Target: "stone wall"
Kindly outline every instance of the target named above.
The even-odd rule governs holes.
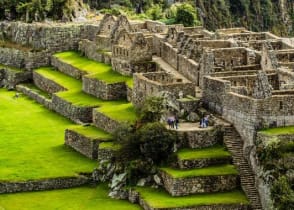
[[[8,182],[10,181],[4,182],[5,181],[0,182],[0,194],[11,193],[21,192],[34,191],[43,191],[48,190],[61,189],[77,187],[84,185],[89,184],[91,180],[90,175],[78,175],[80,176],[72,177],[57,178],[38,180],[20,181]]]
[[[161,45],[161,53],[162,59],[172,66],[173,68],[178,69],[178,53],[176,48],[172,48],[174,47],[170,44],[165,42],[164,41]]]
[[[98,148],[98,161],[107,161],[111,160],[114,156],[114,150],[113,150],[110,148]]]
[[[12,48],[6,48],[0,47],[0,63],[6,65],[29,70],[42,66],[48,66],[49,64],[49,58],[50,54],[49,53],[45,51],[35,52],[28,51]]]
[[[81,39],[86,39],[93,40],[98,31],[99,26],[95,24],[81,24],[71,23],[65,24],[53,23],[49,24],[45,23],[34,23],[30,24],[21,22],[1,22],[0,27],[1,35],[7,39],[24,46],[30,46],[34,49],[38,50],[45,49],[51,52],[54,52],[70,50],[78,50],[78,44]]]
[[[54,93],[67,90],[67,89],[52,80],[46,78],[42,76],[42,75],[35,71],[33,71],[33,80],[35,85],[40,89],[46,92],[51,94]]]
[[[182,55],[178,55],[178,71],[189,80],[193,82],[196,86],[199,86],[199,63],[198,63],[191,59],[189,59],[186,57]]]
[[[109,133],[114,133],[115,130],[120,126],[120,122],[114,120],[100,112],[99,113],[99,109],[94,109],[93,114],[93,124],[97,127],[102,129]]]
[[[14,89],[16,85],[22,82],[28,82],[30,79],[31,81],[32,76],[31,72],[25,71],[16,70],[12,69],[9,67],[0,65],[0,87],[6,87],[9,89]]]
[[[177,78],[173,78],[167,79],[170,75],[164,72],[154,72],[156,73],[135,74],[134,77],[134,82],[133,97],[132,101],[136,106],[140,106],[148,96],[157,96],[160,92],[167,91],[171,93],[174,97],[178,98],[180,92],[184,96],[188,95],[195,96],[195,89],[194,85],[190,82],[181,80],[177,81]],[[160,78],[167,78],[165,79],[158,79]]]
[[[51,59],[51,65],[53,66],[61,72],[77,79],[81,80],[83,75],[87,74],[86,73],[76,68],[69,64],[65,63],[61,61],[57,58],[54,56],[52,56]]]
[[[135,63],[131,63],[125,60],[113,57],[111,61],[113,70],[117,71],[118,72],[123,75],[131,76],[135,73],[139,73],[154,72],[156,69],[156,65],[154,62],[150,61]]]
[[[218,143],[221,143],[221,139],[218,136],[218,130],[214,128],[210,127],[211,128],[199,128],[199,130],[189,131],[183,131],[179,130],[177,133],[180,141],[182,145],[182,147],[186,147],[195,149],[198,148],[203,148],[212,146]]]
[[[213,165],[217,165],[221,164],[228,163],[231,161],[231,157],[228,157],[224,158],[205,158],[199,159],[185,160],[178,159],[177,164],[177,166],[181,169],[191,169],[207,167]]]
[[[121,82],[109,84],[103,81],[97,79],[92,75],[88,75],[90,76],[84,76],[83,79],[83,91],[87,93],[102,99],[105,100],[112,100],[125,99],[127,96],[127,89],[126,84],[125,82]]]
[[[66,128],[65,135],[65,144],[69,146],[80,153],[91,159],[97,159],[98,157],[98,146],[101,140],[102,139],[92,139],[85,136],[73,130],[67,129]]]
[[[170,175],[163,171],[160,171],[160,177],[161,175],[163,181],[164,187],[169,193],[170,195],[175,196],[182,196],[189,195],[197,193],[206,193],[217,192],[228,191],[232,190],[236,188],[238,183],[238,176],[236,175],[226,175],[206,176],[202,176],[182,178],[174,178],[170,176]]]
[[[21,92],[31,98],[36,101],[40,104],[44,105],[47,109],[52,110],[53,110],[52,100],[43,96],[27,87],[22,85],[17,85],[16,88],[17,91]]]
[[[105,63],[107,64],[111,64],[111,53],[107,51],[101,50],[99,50],[99,49],[95,42],[88,40],[84,39],[79,42],[79,51],[81,51],[83,55],[91,59],[96,61]]]
[[[92,116],[93,108],[96,108],[94,107],[89,107],[79,106],[75,105],[70,102],[65,100],[54,94],[53,95],[52,100],[52,104],[54,111],[70,119],[75,122],[79,123],[81,122],[85,123],[89,123],[92,122]]]

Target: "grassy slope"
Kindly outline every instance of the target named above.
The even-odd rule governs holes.
[[[108,140],[112,139],[112,136],[108,133],[100,129],[96,128],[92,126],[83,126],[75,125],[77,126],[72,126],[67,129],[69,129],[78,132],[78,133],[83,135],[89,138],[94,139],[99,139]]]
[[[178,158],[181,160],[196,159],[215,158],[222,158],[231,156],[229,152],[227,151],[226,151],[225,147],[218,145],[216,146],[200,149],[183,149],[178,151],[177,154]]]
[[[132,77],[124,76],[112,70],[111,66],[106,64],[94,61],[80,55],[79,53],[71,51],[67,51],[69,52],[64,52],[55,54],[54,56],[58,58],[60,60],[90,74],[89,77],[104,81],[107,83],[126,82],[127,82],[128,86],[132,86]]]
[[[88,159],[68,148],[64,144],[64,130],[73,124],[64,118],[54,113],[49,111],[42,106],[24,96],[17,99],[12,99],[14,92],[9,92],[0,88],[0,108],[1,112],[0,119],[0,180],[21,180],[47,178],[66,176],[73,176],[78,172],[90,172],[96,166],[96,162]]]
[[[0,209],[15,210],[51,210],[55,209],[64,210],[130,210],[137,210],[142,209],[137,205],[131,204],[127,201],[119,200],[112,199],[107,196],[108,190],[106,185],[100,185],[96,188],[92,188],[88,187],[77,188],[62,190],[47,191],[41,192],[23,193],[0,195]]]
[[[200,176],[209,176],[224,175],[228,175],[233,174],[231,175],[236,175],[239,173],[238,172],[233,165],[226,164],[224,165],[211,166],[198,169],[184,170],[169,168],[161,168],[161,169],[170,175],[175,178],[184,178]]]
[[[249,203],[245,195],[241,191],[236,191],[221,193],[198,194],[190,196],[178,197],[173,197],[163,190],[159,189],[139,187],[135,189],[140,193],[140,194],[143,199],[149,203],[152,207],[157,208],[169,208],[184,207],[193,206],[217,204],[247,204]]]
[[[286,126],[288,127],[283,127],[273,128],[267,129],[260,131],[261,133],[269,135],[275,135],[290,134],[294,134],[294,126]]]

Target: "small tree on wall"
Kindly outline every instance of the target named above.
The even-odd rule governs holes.
[[[197,15],[196,10],[192,5],[184,3],[177,7],[176,18],[176,23],[180,23],[184,25],[185,27],[197,25],[199,24],[199,21],[197,19]]]

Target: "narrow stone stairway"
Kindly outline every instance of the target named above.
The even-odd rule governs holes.
[[[223,139],[224,137],[224,142],[226,146],[231,153],[233,158],[233,162],[235,166],[237,166],[240,173],[240,175],[241,185],[243,189],[248,197],[251,203],[253,209],[257,210],[261,210],[262,208],[258,191],[257,190],[255,184],[255,179],[252,170],[247,161],[244,157],[243,152],[243,143],[241,138],[239,134],[235,129],[233,126],[226,126],[225,129]]]

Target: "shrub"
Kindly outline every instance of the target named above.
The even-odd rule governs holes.
[[[163,100],[163,98],[159,97],[151,97],[147,98],[144,104],[139,111],[140,115],[140,119],[142,123],[153,122],[159,122],[163,113],[164,113]]]
[[[196,11],[194,7],[193,9],[193,6],[189,4],[181,4],[181,5],[177,7],[176,18],[175,18],[177,23],[181,23],[182,24],[186,27],[189,26],[193,26],[198,24]]]
[[[283,210],[294,209],[294,191],[291,189],[290,184],[285,176],[281,176],[278,180],[275,181],[271,189],[271,196],[277,209],[279,210]]]
[[[163,16],[163,12],[161,6],[158,4],[153,5],[150,9],[149,8],[146,12],[147,16],[153,20],[158,20],[162,18]]]

